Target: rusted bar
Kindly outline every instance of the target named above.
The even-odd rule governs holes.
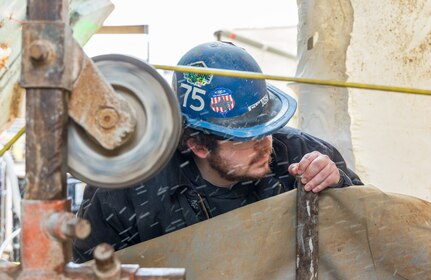
[[[301,182],[301,177],[298,175],[296,179],[297,183],[297,205],[296,209],[297,213],[296,244],[296,280],[318,280],[318,212],[318,194],[310,191],[309,192],[305,191],[303,184]]]
[[[27,183],[25,199],[40,200],[66,199],[67,146],[68,98],[66,89],[57,86],[60,82],[54,79],[50,81],[52,85],[45,85],[34,87],[30,84],[24,85],[27,89],[26,96],[26,173]],[[23,70],[22,79],[24,83],[33,75],[51,75],[54,71],[38,71],[39,68],[61,71],[56,78],[61,79],[63,74],[67,75],[66,66],[62,57],[67,46],[63,46],[68,34],[62,34],[61,29],[55,25],[67,21],[68,9],[68,0],[49,0],[45,1],[33,0],[27,0],[27,25],[23,29],[23,69],[35,70],[33,74]],[[41,21],[48,26],[46,30],[51,33],[44,34],[44,30],[40,30],[40,36],[48,37],[52,34],[52,30],[59,30],[59,40],[53,43],[48,40],[34,40],[35,36],[39,36],[31,27],[32,21]]]

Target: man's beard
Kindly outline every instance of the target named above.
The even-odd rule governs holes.
[[[268,162],[265,163],[267,171],[263,174],[247,174],[247,169],[244,169],[246,174],[236,175],[236,167],[230,167],[223,158],[221,158],[219,154],[215,151],[209,155],[208,160],[209,164],[221,177],[225,179],[233,182],[250,181],[255,181],[263,178],[270,170],[269,165],[272,160],[271,153],[271,149],[263,149],[259,151],[252,159],[249,164],[248,168],[252,165],[260,161],[262,157],[269,155]],[[242,165],[237,168],[243,167]]]

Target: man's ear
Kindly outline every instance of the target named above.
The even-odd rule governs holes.
[[[203,159],[207,157],[209,152],[209,150],[203,145],[196,143],[196,140],[193,138],[189,138],[186,142],[188,147],[194,154],[196,156]]]

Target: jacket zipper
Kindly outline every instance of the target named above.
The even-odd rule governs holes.
[[[207,219],[210,219],[210,217],[209,213],[201,196],[197,191],[196,193],[197,197],[202,209],[203,209],[204,212]]]

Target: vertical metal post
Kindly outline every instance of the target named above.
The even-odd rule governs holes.
[[[296,280],[318,280],[318,194],[310,191],[309,192],[305,191],[303,184],[301,183],[301,179],[298,175],[297,180],[297,205],[296,209],[297,213],[296,244]]]
[[[71,36],[68,31],[68,0],[27,0],[27,20],[23,25],[23,42],[21,82],[22,86],[26,88],[26,175],[27,183],[22,208],[21,257],[22,270],[18,279],[57,279],[64,269],[65,263],[69,261],[71,248],[70,242],[65,242],[59,238],[49,233],[49,217],[55,213],[70,211],[70,201],[66,200],[67,190],[66,180],[67,172],[67,141],[68,103],[68,94],[71,82],[71,68],[65,62],[71,48],[68,43]]]
[[[25,199],[40,200],[66,199],[67,149],[67,123],[68,119],[67,108],[68,96],[65,90],[53,87],[45,88],[27,88],[26,97],[26,176],[27,182]],[[68,10],[68,2],[64,0],[47,0],[43,1],[33,0],[28,0],[27,7],[27,20],[32,21],[56,21],[63,22],[67,20]],[[39,64],[43,64],[44,60],[48,60],[50,55],[59,55],[59,53],[51,54],[48,46],[23,40],[23,48],[28,50],[32,61],[23,61],[23,63]],[[57,65],[55,69],[64,69],[64,65]],[[58,81],[53,81],[53,85],[58,84]],[[63,62],[63,58],[55,62]],[[59,40],[58,44],[64,43]]]

